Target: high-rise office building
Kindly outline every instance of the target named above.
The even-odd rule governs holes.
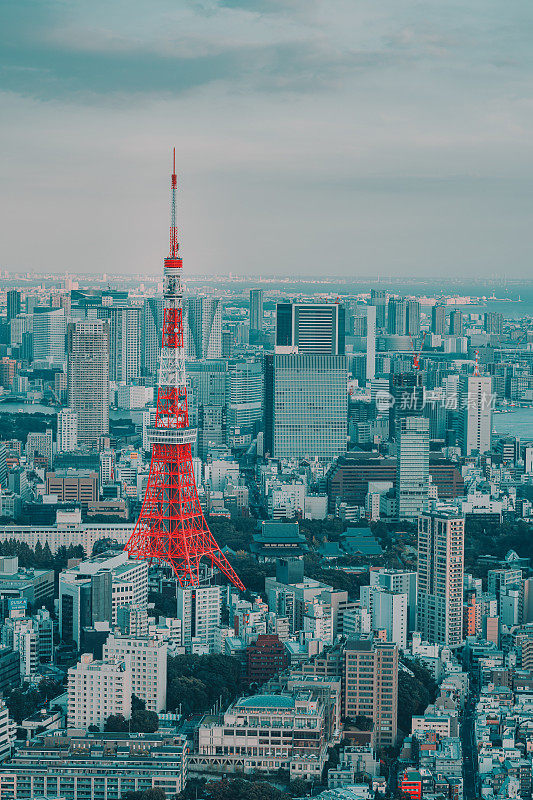
[[[109,433],[109,324],[103,320],[86,321],[78,320],[68,325],[67,338],[68,359],[67,366],[68,405],[78,415],[78,445],[95,448],[100,437]]]
[[[250,330],[261,331],[263,328],[264,315],[263,312],[263,290],[261,289],[255,288],[250,290]]]
[[[398,519],[412,519],[428,509],[429,479],[429,420],[424,417],[405,417],[400,422],[398,446],[396,489],[397,493]]]
[[[468,456],[474,453],[482,454],[490,450],[491,444],[492,416],[492,380],[491,376],[469,375],[461,375],[459,380],[458,401],[458,420],[459,424],[458,437],[463,456]]]
[[[9,290],[7,293],[7,322],[9,322],[17,316],[21,311],[21,292],[17,290]]]
[[[376,308],[376,325],[379,330],[384,330],[386,325],[387,297],[387,291],[372,289],[371,294],[370,304]]]
[[[464,518],[453,513],[439,512],[421,514],[418,523],[418,563],[417,574],[418,588],[417,607],[418,629],[424,640],[454,647],[462,644],[464,552]]]
[[[33,361],[44,361],[55,364],[63,364],[65,360],[65,343],[66,321],[64,308],[54,309],[36,307],[33,312]]]
[[[437,335],[444,335],[446,332],[446,306],[439,304],[435,304],[432,308],[431,331]]]
[[[407,314],[408,302],[406,298],[393,298],[395,297],[389,299],[387,321],[387,329],[389,334],[394,335],[405,335],[407,331]]]
[[[131,671],[129,667],[129,659],[95,660],[92,654],[84,653],[76,666],[68,669],[68,727],[86,730],[92,725],[102,729],[108,717],[112,715],[121,715],[127,720],[131,715],[131,700],[132,692]]]
[[[365,350],[364,362],[365,368],[364,377],[367,381],[374,379],[376,367],[376,307],[370,304],[356,306],[354,315],[350,319],[351,335],[352,333],[351,346],[353,351],[358,353]],[[354,372],[352,360],[352,373]]]
[[[376,740],[375,744],[377,748],[396,745],[397,735],[398,685],[398,647],[394,643],[375,640],[370,636],[361,635],[360,637],[347,641],[344,652],[343,710],[345,716],[354,719],[359,716],[367,717],[373,720],[373,728]]]
[[[109,380],[119,383],[129,383],[140,375],[140,330],[141,308],[132,306],[116,307],[112,306],[106,309],[109,322],[110,339],[109,356]]]
[[[389,415],[389,434],[391,439],[397,438],[400,423],[403,418],[422,415],[424,410],[424,396],[423,373],[418,371],[391,373],[389,383],[390,400]]]
[[[72,408],[65,408],[58,411],[57,422],[57,448],[58,452],[71,452],[76,450],[78,446],[78,415]]]
[[[462,313],[459,309],[455,309],[450,313],[449,320],[449,334],[453,336],[463,336],[463,317]]]
[[[501,313],[493,312],[484,312],[484,331],[490,334],[501,335],[503,331],[503,316]]]
[[[347,441],[347,360],[345,356],[333,355],[267,354],[264,359],[265,381],[265,451],[275,458],[306,458],[329,462],[346,451]]]
[[[420,335],[421,309],[420,302],[417,300],[412,298],[407,300],[407,304],[406,333],[414,337]]]
[[[314,304],[286,303],[278,303],[276,311],[276,347],[295,348],[294,352],[299,354],[322,355],[343,355],[345,351],[345,310],[343,305],[339,303],[318,303]]]
[[[185,319],[184,328],[184,339],[187,358],[196,359],[216,359],[221,358],[222,342],[221,338],[222,326],[222,302],[220,297],[189,297],[186,302],[184,310]]]
[[[129,665],[131,672],[131,685],[132,693],[145,703],[146,710],[158,713],[166,709],[167,657],[167,646],[166,642],[145,636],[138,637],[110,635],[105,642],[103,649],[103,660],[129,660]]]
[[[263,415],[263,373],[262,366],[259,362],[243,361],[229,364],[226,376],[226,432],[228,444],[233,447],[243,447],[249,445],[256,434],[261,423]]]
[[[162,337],[162,326],[163,304],[162,298],[147,298],[144,303],[141,313],[141,348],[140,359],[141,375],[149,377],[157,377],[158,361]]]

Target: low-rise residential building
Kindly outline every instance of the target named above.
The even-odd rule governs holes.
[[[128,792],[140,792],[161,788],[170,799],[184,789],[187,777],[188,745],[185,737],[159,733],[130,735],[126,733],[79,733],[55,731],[35,737],[27,746],[17,748],[12,757],[0,767],[0,797],[15,800],[35,800],[45,798],[62,798],[66,800],[81,800],[81,797],[102,800],[116,800]]]

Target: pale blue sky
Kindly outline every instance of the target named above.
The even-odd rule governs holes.
[[[0,267],[19,269],[158,273],[167,247],[169,152],[176,145],[180,186],[179,211],[183,257],[189,273],[377,275],[532,275],[533,81],[533,3],[529,0],[426,0],[148,0],[3,0],[0,10]]]

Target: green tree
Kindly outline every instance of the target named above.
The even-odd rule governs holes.
[[[131,732],[137,732],[152,733],[157,731],[159,726],[159,719],[156,712],[139,709],[132,712],[130,727]]]
[[[427,706],[435,700],[437,693],[437,685],[428,669],[417,659],[402,658],[402,662],[412,674],[400,669],[398,676],[398,727],[405,732],[410,731],[412,716],[423,713]]]
[[[125,732],[129,730],[129,724],[122,714],[118,714],[116,715],[110,715],[105,722],[104,730],[108,732]]]
[[[187,655],[183,655],[168,659],[167,680],[167,707],[172,710],[181,706],[183,714],[204,713],[221,697],[224,703],[230,700],[239,692],[240,682],[240,664],[236,659],[222,655],[209,655],[205,656]]]
[[[309,795],[311,788],[310,783],[300,778],[291,781],[289,788],[290,794],[294,797],[303,797]]]
[[[34,688],[25,689],[21,688],[15,688],[6,696],[5,701],[10,713],[10,716],[19,724],[26,718],[32,715],[42,707],[44,703],[43,697],[38,689]]]

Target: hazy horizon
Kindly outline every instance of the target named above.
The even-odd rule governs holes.
[[[405,278],[530,278],[533,251],[531,240],[533,158],[532,5],[522,0],[510,4],[473,0],[466,9],[462,3],[325,0],[155,0],[151,3],[9,0],[0,6],[1,86],[0,268],[17,271],[159,275],[168,244],[169,182],[172,146],[176,146],[180,188],[178,214],[185,267],[189,275],[265,275]]]

